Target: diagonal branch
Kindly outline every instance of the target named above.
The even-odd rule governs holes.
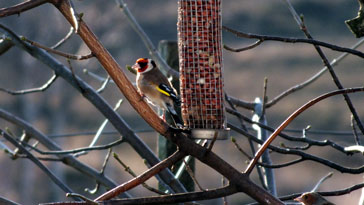
[[[20,3],[11,7],[5,8],[1,8],[0,11],[0,18],[12,15],[18,15],[23,12],[34,8],[41,5],[48,2],[46,1],[48,0],[28,0],[28,1]]]
[[[147,180],[154,176],[161,171],[166,168],[173,165],[174,164],[181,159],[186,156],[183,152],[178,151],[173,154],[164,160],[154,166],[140,175],[123,184],[120,185],[96,198],[95,201],[103,201],[111,199],[119,195],[119,194],[129,190],[143,183]]]
[[[23,40],[29,43],[31,43],[30,44],[43,49],[51,53],[64,57],[68,59],[77,60],[84,60],[89,59],[95,56],[91,53],[90,53],[86,55],[75,55],[59,51],[48,47],[40,44],[34,41],[28,39],[24,37],[22,37],[22,41]]]

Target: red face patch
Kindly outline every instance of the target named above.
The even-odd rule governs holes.
[[[148,67],[148,59],[146,58],[140,58],[138,59],[137,59],[136,63],[139,65],[138,72],[144,72]]]

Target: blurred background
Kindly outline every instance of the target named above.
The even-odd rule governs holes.
[[[268,98],[271,99],[287,89],[308,79],[323,67],[322,61],[311,44],[291,44],[267,41],[254,49],[239,53],[223,52],[225,89],[229,95],[248,101],[253,101],[257,97],[262,97],[264,78],[268,79]],[[62,79],[58,79],[50,88],[43,92],[18,96],[13,96],[0,91],[0,107],[26,120],[44,133],[52,137],[66,149],[87,146],[93,136],[81,133],[88,132],[95,132],[105,118],[85,99]],[[148,52],[138,35],[133,31],[124,14],[113,1],[74,1],[75,7],[78,13],[84,13],[84,20],[122,67],[133,64],[138,57],[149,57]],[[258,0],[224,0],[222,4],[222,20],[224,25],[244,32],[287,37],[305,38],[290,13],[284,1]],[[299,14],[303,14],[306,25],[315,39],[346,47],[350,47],[358,41],[343,22],[356,16],[359,4],[354,0],[293,0],[292,3]],[[25,204],[67,200],[61,190],[50,182],[47,176],[26,159],[11,160],[5,153],[0,153],[0,196]],[[19,35],[48,46],[52,46],[67,34],[70,27],[61,14],[51,5],[47,4],[20,14],[0,19],[0,23],[6,25]],[[307,135],[314,139],[331,139],[346,147],[355,143],[351,132],[350,119],[351,115],[341,95],[327,99],[311,108],[291,123],[290,129],[302,130],[310,124],[313,130],[325,130],[347,132],[343,135]],[[329,191],[345,188],[363,181],[362,174],[355,175],[343,174],[313,162],[304,162],[296,165],[276,170],[277,187],[279,195],[308,191],[312,189],[316,182],[330,171],[334,171],[334,176],[323,184],[319,191]],[[176,24],[177,20],[177,1],[161,0],[126,0],[127,5],[156,47],[161,40],[177,40]],[[42,86],[53,74],[50,69],[23,51],[15,47],[0,56],[1,73],[0,78],[0,87],[12,90],[18,90]],[[327,72],[318,80],[303,90],[290,95],[266,111],[268,123],[274,129],[291,113],[306,102],[320,94],[337,89]],[[363,86],[363,59],[351,55],[334,68],[344,87]],[[125,100],[118,111],[127,122],[152,149],[156,150],[156,135]],[[70,168],[54,162],[44,162],[77,192],[95,198],[85,193],[84,188],[93,189],[95,182]],[[364,161],[362,156],[356,155],[348,157],[330,148],[312,147],[308,152],[347,166],[357,167],[362,165]],[[216,142],[214,150],[217,154],[240,170],[245,170],[247,159],[236,150],[230,140]],[[80,77],[96,89],[102,84],[82,71],[86,69],[103,77],[107,76],[105,71],[95,59],[81,61],[72,61],[73,68]],[[221,186],[221,176],[203,164],[196,162],[196,176],[203,188],[209,189]],[[126,143],[113,149],[137,174],[147,169],[142,160]],[[89,50],[76,34],[59,49],[65,52],[83,55],[88,54]],[[131,178],[112,158],[106,172],[115,182],[122,183]],[[94,151],[78,159],[100,170],[107,151]],[[223,43],[231,47],[238,48],[252,44],[254,40],[238,38],[227,32],[223,32]],[[113,106],[124,97],[114,85],[110,84],[101,95]],[[360,196],[360,191],[355,191],[350,194],[328,199],[339,204],[356,204]],[[364,95],[360,93],[350,95],[361,119],[364,120]],[[236,194],[228,197],[229,204],[243,204],[252,201],[245,194]],[[272,153],[273,163],[281,163],[298,158]],[[20,135],[22,131],[0,118],[0,128],[9,127],[15,134]],[[138,187],[129,192],[135,196],[153,195],[153,193]],[[231,132],[231,136],[235,137],[239,144],[248,150],[246,137]],[[342,53],[322,48],[330,61]],[[100,145],[116,140],[119,135],[104,135]],[[0,1],[1,9],[23,1]],[[201,203],[206,204],[221,204],[223,200],[218,199]],[[244,115],[251,117],[251,111],[239,108]],[[237,120],[228,114],[228,121],[238,124]],[[154,178],[147,182],[156,188],[157,182]],[[289,143],[278,137],[274,143]],[[134,75],[125,71],[131,81],[135,79]],[[76,136],[60,136],[58,135],[80,133]],[[65,58],[56,57],[67,66]],[[108,126],[107,131],[114,131],[114,127]],[[301,136],[299,132],[291,135]]]

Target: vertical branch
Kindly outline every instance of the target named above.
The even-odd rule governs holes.
[[[264,183],[267,188],[272,195],[277,196],[276,185],[275,180],[274,173],[273,169],[262,167],[262,170],[264,174]],[[255,103],[256,104],[253,117],[253,121],[258,122],[262,124],[267,125],[267,123],[264,112],[263,104],[259,98],[256,98]],[[263,141],[267,140],[269,135],[266,129],[263,129],[259,126],[255,124],[254,123],[253,127],[257,132],[257,138]],[[272,163],[268,150],[267,150],[263,153],[261,161],[265,164],[271,165]],[[265,99],[265,94],[264,97]]]

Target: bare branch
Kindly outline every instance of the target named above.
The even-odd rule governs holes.
[[[230,47],[226,45],[223,45],[224,49],[228,50],[229,51],[236,52],[240,52],[252,49],[260,45],[263,41],[261,40],[257,40],[256,42],[246,47],[235,49]]]
[[[317,192],[317,191],[323,182],[327,180],[327,179],[332,177],[333,176],[333,172],[331,172],[329,173],[319,180],[318,182],[315,186],[311,191],[312,192]]]
[[[28,89],[24,90],[14,91],[8,90],[4,88],[0,88],[0,91],[2,91],[12,95],[20,95],[33,93],[38,92],[42,92],[46,90],[54,83],[58,76],[55,73],[45,84],[41,86],[42,87]]]
[[[243,38],[256,39],[263,41],[276,41],[288,43],[305,43],[324,47],[337,51],[342,52],[346,52],[359,57],[364,58],[364,53],[357,50],[352,49],[344,47],[342,47],[332,44],[312,39],[307,39],[293,38],[283,37],[273,36],[263,35],[253,34],[241,32],[225,26],[223,26],[223,29],[232,33],[239,37]]]
[[[90,54],[84,55],[74,55],[66,53],[59,51],[53,49],[42,45],[36,42],[30,40],[24,37],[21,38],[21,39],[31,44],[32,45],[45,50],[51,53],[64,57],[68,59],[77,60],[84,60],[89,59],[96,56],[91,52]]]
[[[22,144],[27,146],[39,153],[43,155],[60,155],[77,153],[85,151],[98,150],[102,150],[111,148],[124,142],[126,141],[124,139],[120,139],[116,141],[108,144],[106,145],[102,145],[90,147],[77,148],[72,150],[52,151],[44,151],[40,150],[37,148],[23,142],[21,142]]]
[[[131,176],[136,177],[138,176],[133,171],[133,170],[123,162],[122,161],[117,154],[118,153],[113,152],[113,156],[117,161],[118,162],[123,166],[124,170],[130,174]],[[161,195],[166,195],[166,193],[160,191],[150,186],[144,182],[143,181],[142,186],[151,191]]]
[[[161,171],[166,168],[172,165],[183,158],[185,155],[183,152],[177,151],[169,157],[154,166],[137,177],[123,184],[122,184],[115,188],[103,194],[102,195],[95,199],[95,201],[103,201],[111,199],[118,195],[135,187],[141,184]]]
[[[71,26],[69,31],[64,38],[63,38],[58,42],[54,45],[49,48],[54,49],[55,49],[59,47],[64,43],[72,36],[74,30],[73,26],[72,28]]]
[[[17,14],[18,15],[23,12],[34,8],[39,6],[43,4],[49,2],[46,0],[28,0],[28,1],[20,3],[11,7],[5,8],[1,8],[0,11],[0,18],[3,17],[4,17]]]

